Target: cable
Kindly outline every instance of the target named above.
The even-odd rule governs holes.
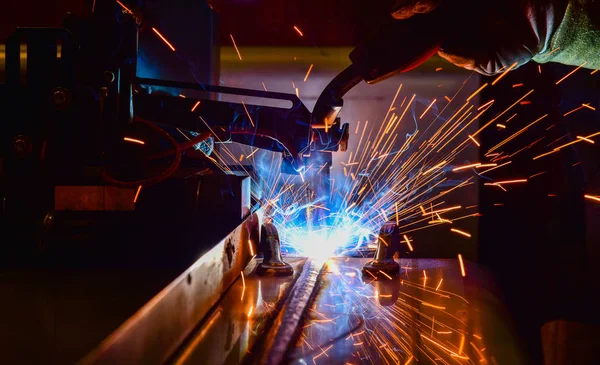
[[[167,139],[173,146],[173,149],[164,152],[150,157],[152,159],[170,156],[174,154],[175,156],[174,160],[170,166],[165,171],[158,175],[150,178],[132,181],[124,181],[118,180],[108,175],[107,171],[103,169],[102,176],[103,180],[111,184],[122,187],[135,187],[141,185],[146,187],[155,185],[165,180],[177,170],[181,162],[182,156],[182,152],[207,139],[210,135],[210,133],[203,133],[180,145],[171,135],[153,123],[139,117],[135,117],[134,122],[140,123],[145,125],[157,132]]]

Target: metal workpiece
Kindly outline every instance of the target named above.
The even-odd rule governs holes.
[[[264,258],[262,263],[259,264],[256,270],[258,275],[265,276],[288,276],[293,274],[293,268],[283,260],[281,253],[281,246],[279,236],[276,227],[271,223],[266,222],[262,225],[259,251],[263,253]]]
[[[397,275],[399,272],[400,266],[394,259],[394,255],[400,251],[400,237],[399,230],[395,222],[388,222],[381,227],[377,241],[377,247],[374,258],[373,260],[366,263],[362,269],[363,279],[367,280],[372,279],[389,279],[389,277]]]
[[[249,242],[261,219],[262,211],[257,211],[236,228],[142,307],[84,358],[79,363],[83,365],[102,364],[162,364],[169,361],[201,321],[206,317],[228,289],[238,278],[253,256]]]

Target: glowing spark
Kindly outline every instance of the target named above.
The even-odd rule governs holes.
[[[301,36],[303,36],[303,34],[301,30],[295,25],[293,27],[296,32]]]
[[[248,242],[251,256],[254,256],[253,244],[251,239],[249,239]]]
[[[462,256],[461,254],[458,254],[458,258],[460,266],[461,272],[461,274],[464,278],[466,275],[466,273],[463,261]]]
[[[492,119],[483,126],[478,129],[473,135],[473,136],[477,136],[482,130],[486,128],[503,115],[520,102],[532,93],[535,91],[532,89],[527,93],[506,109],[498,115]]]
[[[131,142],[139,144],[145,144],[147,143],[138,139],[126,137],[123,138],[124,141]]]
[[[136,203],[141,190],[142,189],[142,185],[139,185],[137,189],[136,193],[134,197],[133,203],[135,204]]]
[[[524,85],[523,83],[518,83],[511,86],[514,88],[520,87]]]
[[[484,104],[480,106],[477,110],[480,111],[482,109],[483,109],[488,106],[495,102],[495,100],[491,99],[493,100],[491,100]]]
[[[519,183],[527,182],[527,179],[514,179],[516,180],[512,180],[500,181],[494,183],[500,185],[504,184]]]
[[[441,278],[438,284],[439,285],[437,285],[435,290],[437,291],[440,287],[443,281],[443,278]],[[438,333],[440,333],[439,331]]]
[[[466,99],[467,103],[469,101],[474,97],[486,87],[488,86],[488,83],[485,83]]]
[[[200,101],[197,101],[194,105],[191,110],[191,112],[194,112],[199,105],[200,103]]]
[[[452,228],[450,229],[453,233],[454,232],[469,238],[473,236],[470,233],[459,230],[459,229]]]
[[[312,63],[309,67],[304,79],[304,82],[306,82],[309,76],[314,65]]]
[[[428,307],[429,307],[441,310],[445,310],[446,308],[447,307],[433,305],[433,304],[426,302],[423,301],[422,304]]]
[[[424,175],[425,175],[437,169],[442,167],[445,163],[446,165],[446,161],[442,161],[437,165],[426,171],[421,174]]]
[[[442,68],[440,67],[438,68],[436,68],[435,71],[438,72],[442,70]]]
[[[386,273],[380,270],[379,273],[380,273],[386,277],[390,280],[392,280],[392,277]]]
[[[264,82],[261,82],[262,85],[265,91],[268,91],[266,86]]]
[[[500,123],[496,124],[497,127],[502,129],[506,129],[506,126],[502,124],[498,124]]]
[[[584,195],[584,198],[600,202],[600,196]]]
[[[579,139],[587,142],[592,144],[596,143],[594,141],[585,137],[579,136],[577,136],[575,137]]]
[[[295,93],[298,98],[300,98],[299,94],[299,90],[296,86],[295,91]],[[325,130],[327,131],[327,123],[325,126]]]
[[[252,314],[254,308],[255,307],[251,306],[248,312],[247,317],[250,318]]]
[[[245,290],[246,286],[245,279],[243,271],[241,271],[241,275],[243,287]]]
[[[481,163],[474,163],[476,164],[471,164],[462,166],[455,168],[452,170],[453,172],[462,170],[474,167],[478,167],[481,166]]]
[[[408,237],[405,235],[403,235],[403,237],[405,241],[406,242],[408,247],[411,252],[413,251],[413,248]]]
[[[579,66],[572,71],[570,72],[562,78],[556,82],[556,86],[557,85],[563,81],[577,71],[586,64],[588,63],[586,62],[585,62]]]
[[[538,73],[541,74],[542,73],[541,66],[542,65],[538,65]]]
[[[476,168],[493,167],[497,166],[497,164],[495,163],[489,163],[487,164],[481,164],[478,166],[476,166]]]
[[[589,74],[592,75],[599,71],[599,69],[595,69],[597,70],[594,70]]]
[[[184,98],[186,98],[186,96],[182,94],[179,94],[179,97]]]
[[[132,14],[134,13],[121,2],[118,0],[116,0],[116,3],[121,6],[124,10],[130,14],[134,15]],[[94,3],[95,5],[95,0]]]
[[[540,158],[544,157],[553,153],[558,152],[558,150],[556,149],[553,150],[546,153],[544,153],[533,158],[533,160],[536,160]]]
[[[468,135],[468,138],[472,140],[479,148],[480,146],[480,144],[470,135]]]
[[[175,51],[175,49],[169,41],[160,33],[153,27],[152,28],[152,29],[167,45],[172,51]]]
[[[433,214],[441,213],[453,210],[460,209],[461,207],[459,204],[458,206],[448,207],[450,208],[445,208],[434,211],[429,212],[428,214],[434,215]],[[425,214],[422,215],[425,216]]]
[[[492,82],[492,86],[493,86],[497,83],[511,70],[517,66],[518,62],[515,62],[510,66],[500,75]]]
[[[436,101],[436,99],[434,99],[431,103],[425,110],[422,114],[419,119],[422,119],[423,117],[435,103]]]
[[[596,109],[588,104],[582,104],[582,106],[595,111]]]
[[[243,100],[242,99],[242,104],[247,115],[253,127],[255,127],[255,125],[249,112]]]
[[[239,163],[240,161],[241,163],[244,158],[244,154],[241,154],[239,158]]]
[[[580,106],[562,115],[564,116],[568,116],[568,115],[577,111],[583,108],[584,108],[584,106]]]
[[[234,47],[238,56],[240,61],[242,61],[242,57],[232,34],[230,34],[230,37],[232,41]]]
[[[449,102],[453,101],[447,96],[444,96],[445,99]]]

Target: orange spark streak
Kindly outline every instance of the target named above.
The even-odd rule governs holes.
[[[527,93],[506,109],[483,126],[478,129],[473,135],[473,136],[477,136],[482,130],[486,128],[495,121],[503,115],[520,102],[532,93],[534,92],[534,88]]]
[[[249,112],[243,100],[242,99],[242,104],[249,119],[253,127],[255,127],[255,125]]]
[[[436,101],[436,99],[434,99],[431,103],[425,110],[422,114],[419,119],[422,119],[423,117],[435,103]]]
[[[410,356],[404,364],[405,365],[409,365],[413,359],[413,355],[410,355]]]
[[[262,85],[265,91],[268,91],[266,86],[264,82],[261,82]]]
[[[598,196],[586,195],[588,194],[584,195],[584,198],[600,202],[600,196]]]
[[[473,93],[466,99],[467,102],[471,100],[474,97],[486,87],[488,86],[488,83],[485,83]]]
[[[463,206],[457,205],[459,206],[448,207],[450,208],[445,208],[434,211],[432,211],[426,214],[428,215],[432,215],[434,214],[441,213],[453,210],[459,209]],[[426,215],[424,212],[423,216],[425,216]]]
[[[386,273],[380,270],[379,273],[380,273],[386,277],[390,280],[392,280],[392,277],[390,276]]]
[[[596,109],[588,104],[582,104],[582,106],[595,111]]]
[[[443,281],[443,278],[441,278],[438,284],[439,285],[437,285],[435,290],[437,291],[440,287]],[[438,333],[440,333],[439,331]]]
[[[304,82],[306,82],[309,76],[314,65],[312,63],[309,67],[304,79]]]
[[[243,271],[241,271],[241,275],[243,287],[244,289],[246,286],[245,279]]]
[[[491,167],[495,167],[498,165],[495,163],[490,163],[486,164],[481,164],[475,167],[478,168]]]
[[[565,116],[566,116],[579,110],[583,108],[584,108],[584,106],[580,106],[562,115]]]
[[[406,242],[408,247],[411,252],[413,251],[413,248],[410,242],[410,241],[406,235],[403,235],[403,237],[405,241]]]
[[[248,242],[251,256],[254,256],[253,244],[251,239],[249,239]]]
[[[510,66],[500,75],[492,82],[492,86],[493,86],[497,83],[511,70],[515,67],[516,67],[518,63],[516,62]]]
[[[132,142],[135,143],[143,145],[145,144],[145,142],[140,140],[128,137],[123,137],[124,141]]]
[[[199,106],[200,102],[201,101],[197,101],[194,105],[191,110],[191,112],[194,112],[197,107]]]
[[[527,179],[516,179],[514,180],[500,181],[493,183],[496,184],[500,185],[504,184],[517,183],[527,182]]]
[[[232,41],[233,45],[240,60],[241,62],[242,58],[242,57],[232,34],[230,34],[230,37]]]
[[[480,146],[480,144],[470,135],[468,135],[468,138],[472,140],[479,148]]]
[[[497,127],[502,129],[506,129],[506,126],[502,124],[498,124],[500,123],[496,124]]]
[[[158,30],[153,27],[152,26],[152,30],[165,42],[172,51],[175,51],[175,49],[172,45]]]
[[[479,111],[484,108],[492,104],[495,100],[493,99],[484,104],[480,106],[477,110]]]
[[[559,151],[560,150],[555,149],[553,150],[534,157],[533,160],[537,160],[538,159],[546,156]]]
[[[447,161],[443,161],[441,162],[437,165],[426,171],[421,174],[424,175],[425,175],[443,166],[446,162]]]
[[[524,85],[523,83],[518,83],[511,86],[514,88],[520,87]]]
[[[556,82],[556,86],[557,85],[563,81],[574,73],[586,64],[587,64],[587,61],[585,62],[570,72],[562,78]]]
[[[140,192],[142,188],[142,185],[139,185],[138,187],[135,195],[133,201],[134,205],[136,203],[139,196]]]
[[[599,71],[599,69],[595,69],[597,70],[594,70],[589,74],[592,75]]]
[[[293,27],[296,32],[301,36],[303,36],[303,34],[301,30],[295,25]]]
[[[452,100],[452,98],[451,100],[448,96],[444,96],[445,99],[449,102],[453,101]]]
[[[580,136],[576,136],[576,138],[583,140],[589,143],[593,144],[596,143],[592,140],[585,137]]]
[[[464,346],[465,336],[463,335],[462,334],[461,339],[459,347],[458,353],[461,354],[464,348]]]
[[[469,238],[473,236],[469,233],[453,228],[449,229],[453,232],[454,232]]]
[[[255,307],[251,306],[248,312],[247,317],[250,318],[252,314],[254,308]]]
[[[462,256],[461,254],[458,254],[458,257],[461,270],[461,274],[464,278],[466,275],[466,273],[463,261]]]
[[[124,10],[128,12],[128,13],[133,15],[133,12],[128,8],[121,2],[118,0],[116,0],[116,3],[121,6]],[[94,3],[95,5],[95,2]]]

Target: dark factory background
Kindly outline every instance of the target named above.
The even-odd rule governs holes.
[[[469,240],[445,234],[434,228],[414,233],[415,241],[420,243],[418,257],[455,257],[461,251],[470,260],[481,263],[494,274],[517,327],[529,341],[522,345],[535,361],[541,361],[540,326],[550,320],[570,320],[591,326],[598,324],[597,301],[592,294],[599,290],[597,280],[600,275],[600,208],[582,198],[584,194],[600,195],[600,151],[596,145],[576,144],[559,155],[533,161],[530,154],[520,154],[504,172],[505,177],[530,178],[528,184],[511,187],[509,193],[483,185],[485,181],[446,202],[478,205],[481,216],[460,224],[474,236]],[[219,57],[219,80],[210,80],[210,72],[200,78],[227,86],[261,89],[263,83],[272,91],[293,93],[296,83],[301,98],[311,110],[324,85],[349,63],[347,56],[353,45],[378,22],[386,17],[393,1],[329,0],[290,1],[272,0],[209,0],[218,15],[210,21],[218,24],[219,32],[213,40],[194,39],[193,31],[205,23],[178,26],[172,23],[173,34],[169,37],[191,49],[196,42],[214,42],[215,56]],[[534,89],[535,93],[526,100],[532,102],[519,110],[521,118],[533,120],[547,113],[547,119],[522,136],[534,142],[536,136],[547,135],[536,147],[540,154],[547,150],[550,142],[564,136],[566,142],[596,132],[600,123],[600,112],[585,108],[567,116],[563,115],[584,103],[600,108],[600,78],[587,72],[574,73],[567,82],[556,85],[557,80],[575,68],[556,64],[539,65],[531,63],[506,75],[501,87],[484,89],[478,96],[480,102],[495,99],[490,113],[500,112],[527,90]],[[473,90],[494,79],[474,75],[434,57],[412,73],[398,76],[376,85],[361,84],[347,95],[342,115],[352,127],[359,120],[380,123],[400,83],[427,101],[443,97],[460,87],[467,78],[466,90]],[[13,1],[4,4],[0,33],[0,44],[19,26],[60,26],[65,12],[84,13],[87,5],[84,1],[62,0],[53,2]],[[481,136],[482,153],[508,136],[491,129]],[[577,327],[569,335],[582,338],[581,346],[586,346],[585,339],[596,327]],[[155,77],[172,77],[191,81],[187,70],[173,69]],[[245,60],[240,63],[230,42],[232,34]],[[315,67],[308,82],[301,82],[310,64]],[[167,0],[153,2],[163,11],[170,10]],[[190,58],[200,60],[208,55],[190,51]],[[474,150],[470,159],[475,162],[485,157]],[[334,156],[334,164],[347,158],[346,152]],[[146,42],[160,44],[155,38],[141,39],[139,44]],[[303,31],[301,38],[293,28],[295,24]],[[152,55],[145,54],[147,64],[153,64]],[[399,39],[395,47],[403,47]]]

